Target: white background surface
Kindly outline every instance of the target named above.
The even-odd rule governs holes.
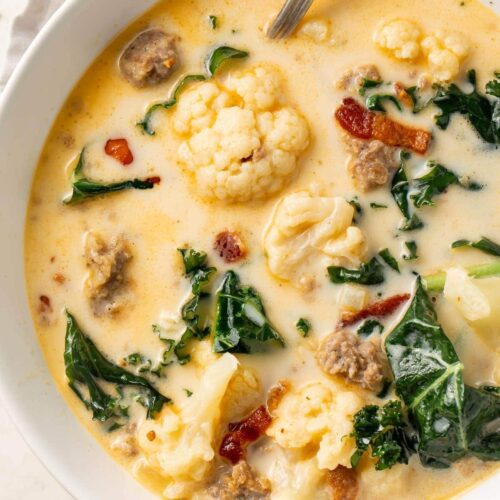
[[[16,429],[0,400],[0,500],[71,500],[71,496],[67,493],[45,469],[28,447]],[[24,9],[27,0],[0,0],[0,68],[3,67],[11,21],[15,15]]]

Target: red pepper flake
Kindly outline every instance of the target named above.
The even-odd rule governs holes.
[[[226,263],[233,263],[245,258],[247,253],[246,248],[240,236],[237,232],[227,231],[223,231],[216,236],[214,247],[215,250]]]
[[[52,308],[50,299],[48,296],[44,295],[40,295],[39,300],[40,301],[39,306],[39,312],[42,313],[47,313],[52,312]]]
[[[383,317],[391,314],[402,304],[410,299],[411,295],[409,294],[399,294],[370,304],[365,308],[355,313],[349,312],[343,313],[339,327],[344,327],[352,325],[369,317]]]
[[[384,114],[376,113],[369,110],[352,98],[346,98],[340,107],[335,111],[335,117],[341,127],[355,137],[362,139],[376,139],[391,147],[398,147],[410,150],[420,154],[425,154],[429,146],[432,136],[430,132],[424,130],[411,127],[396,122]]]
[[[245,458],[246,446],[250,443],[254,442],[262,436],[272,422],[272,418],[263,404],[255,410],[245,419],[239,422],[229,424],[228,428],[229,432],[224,435],[219,449],[219,453],[221,457],[225,458],[234,465],[244,458]]]
[[[133,162],[134,158],[126,139],[120,138],[122,139],[111,139],[107,141],[105,147],[105,151],[107,155],[112,157],[123,165],[125,166],[130,164]]]
[[[161,177],[157,176],[153,176],[146,179],[146,182],[148,182],[154,185],[160,184],[161,182]]]

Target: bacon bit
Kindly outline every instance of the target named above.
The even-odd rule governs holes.
[[[227,231],[223,231],[216,236],[214,245],[214,249],[226,263],[231,263],[236,262],[246,257],[247,251],[245,246],[240,236],[237,232]]]
[[[57,283],[61,285],[65,283],[66,279],[65,276],[59,273],[57,273],[53,275],[53,280]]]
[[[225,458],[234,465],[244,458],[245,458],[246,446],[260,438],[271,424],[272,418],[263,404],[246,418],[239,422],[229,424],[228,428],[229,432],[224,435],[219,449],[219,453],[221,457]]]
[[[157,176],[153,176],[146,179],[146,182],[148,182],[154,185],[160,184],[161,182],[161,177]]]
[[[349,312],[343,313],[339,327],[341,328],[349,326],[369,317],[383,317],[391,314],[403,303],[410,299],[411,295],[409,294],[399,294],[370,304],[365,308],[355,313]]]
[[[268,411],[271,415],[275,412],[282,400],[285,395],[290,389],[291,385],[290,381],[286,379],[278,380],[278,383],[270,388],[267,398],[267,407]]]
[[[42,313],[48,313],[52,312],[52,308],[50,299],[48,296],[44,295],[40,295],[39,300],[40,301],[39,308],[39,312]]]
[[[397,99],[401,102],[406,106],[408,107],[412,107],[413,106],[413,102],[411,97],[406,90],[403,84],[397,81],[394,85],[394,90],[396,94]]]
[[[356,472],[354,469],[345,467],[339,464],[335,469],[328,472],[328,483],[332,490],[332,500],[355,500],[358,494],[358,489],[359,489]]]
[[[112,157],[123,165],[125,166],[130,164],[133,162],[134,158],[126,139],[111,139],[107,141],[105,147],[105,151],[107,155]]]
[[[57,257],[53,256],[50,258],[50,262],[53,263],[55,262],[56,258]]]
[[[376,113],[367,109],[352,98],[345,98],[343,104],[335,111],[335,116],[341,127],[354,136],[361,139],[374,139],[379,140],[388,146],[397,147],[408,149],[420,154],[424,154],[427,150],[432,137],[431,133],[424,130],[413,128],[394,121],[383,114]]]
[[[155,440],[156,439],[156,435],[155,431],[151,430],[146,435],[147,439],[151,442]]]

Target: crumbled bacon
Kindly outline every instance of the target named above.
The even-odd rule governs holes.
[[[123,165],[125,166],[130,164],[133,162],[134,158],[126,139],[120,138],[122,139],[111,139],[107,141],[105,147],[105,151],[107,155],[112,157]]]
[[[244,244],[240,236],[237,232],[227,231],[223,231],[216,236],[214,247],[215,250],[226,263],[234,263],[244,258],[247,252]]]
[[[349,312],[343,313],[339,327],[345,327],[356,323],[369,317],[383,317],[391,314],[402,304],[410,299],[410,294],[399,294],[370,304],[365,308],[355,313]]]
[[[45,295],[40,295],[39,300],[39,312],[42,313],[48,313],[52,312],[52,308],[51,301],[49,297]]]
[[[358,484],[356,472],[354,469],[345,467],[339,464],[335,469],[328,472],[328,483],[332,490],[332,500],[355,500],[358,494]]]
[[[229,424],[228,431],[223,438],[219,449],[219,453],[221,457],[225,458],[234,465],[245,457],[246,446],[260,438],[271,424],[272,418],[263,404],[255,410],[246,418],[239,422]]]
[[[146,179],[146,182],[148,182],[154,185],[160,184],[161,180],[162,179],[158,176],[154,176]]]
[[[53,280],[57,283],[61,285],[65,283],[66,279],[64,275],[60,273],[57,273],[53,275]]]
[[[335,111],[335,116],[341,127],[354,136],[361,139],[374,139],[379,140],[388,146],[397,147],[408,149],[420,154],[424,154],[427,150],[432,137],[431,133],[424,130],[407,126],[394,121],[384,114],[376,113],[369,110],[360,104],[354,98],[346,98],[340,107]]]

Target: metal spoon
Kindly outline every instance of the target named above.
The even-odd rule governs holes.
[[[313,0],[287,0],[273,23],[267,31],[267,36],[272,39],[284,38],[290,35],[295,29],[312,4]]]

